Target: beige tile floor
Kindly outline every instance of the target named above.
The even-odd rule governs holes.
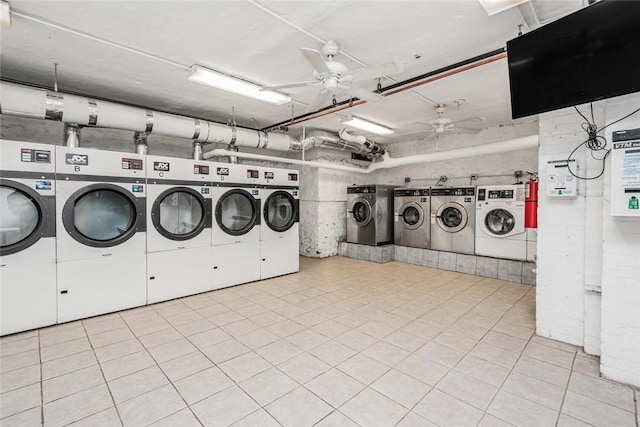
[[[569,345],[534,336],[535,292],[530,286],[394,262],[383,265],[338,257],[327,259],[301,259],[301,273],[1,338],[1,426],[62,426],[72,423],[79,426],[309,426],[554,426],[638,426],[638,391],[598,377],[598,360]]]

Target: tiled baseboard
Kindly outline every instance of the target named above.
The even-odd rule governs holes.
[[[531,285],[536,285],[535,263],[531,262],[502,259],[415,248],[394,245],[370,246],[344,242],[339,242],[338,255],[356,259],[365,260],[380,263],[395,261],[453,271],[485,277]]]

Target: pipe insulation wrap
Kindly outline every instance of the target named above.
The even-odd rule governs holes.
[[[201,135],[200,140],[213,143],[230,143],[233,135],[233,131],[231,127],[209,122],[201,122],[201,126],[203,123],[207,123],[208,130],[206,139],[202,137],[203,133],[202,128],[201,129]]]
[[[126,106],[104,101],[97,101],[97,126],[111,128],[134,131],[143,132],[147,131],[147,115],[145,110],[133,107]]]
[[[89,100],[86,98],[66,94],[68,95],[64,95],[64,107],[62,115],[62,121],[69,123],[75,123],[79,125],[89,125],[90,123]]]
[[[165,135],[183,138],[192,139],[195,131],[196,124],[194,119],[157,112],[153,112],[153,128],[152,132],[161,135]]]
[[[214,149],[204,154],[205,159],[216,157],[227,157],[231,155],[242,158],[292,164],[364,174],[368,174],[380,169],[387,169],[421,163],[425,163],[469,157],[538,148],[538,135],[533,135],[509,140],[451,150],[397,158],[392,158],[386,153],[382,156],[382,160],[372,164],[367,168],[362,168],[315,161],[307,161],[247,153],[232,153],[223,149]]]
[[[43,90],[19,86],[0,82],[0,111],[4,114],[33,118],[44,119],[46,114],[47,92]]]
[[[267,149],[279,151],[290,151],[292,145],[292,138],[287,135],[280,133],[272,132],[270,133],[266,133],[268,137],[268,144]]]
[[[236,138],[234,145],[238,147],[262,148],[264,141],[261,140],[259,131],[251,130],[240,128],[235,128]]]

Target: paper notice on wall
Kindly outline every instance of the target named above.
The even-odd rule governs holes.
[[[625,149],[622,165],[622,174],[621,179],[624,186],[640,186],[640,142],[636,142],[638,148]]]

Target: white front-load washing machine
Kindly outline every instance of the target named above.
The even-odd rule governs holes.
[[[264,181],[264,188],[261,195],[262,201],[263,218],[260,226],[261,254],[261,279],[299,272],[299,172],[295,170],[268,168],[262,168],[262,177]]]
[[[524,184],[510,185],[479,186],[477,190],[476,229],[476,254],[493,257],[520,260],[527,260],[527,235],[524,222],[525,208]]]
[[[4,335],[55,324],[57,320],[56,278],[55,209],[55,147],[50,145],[4,140],[0,140],[0,335]]]
[[[146,304],[146,187],[143,155],[69,147],[56,147],[58,294],[58,321],[64,322]]]
[[[431,187],[431,249],[473,255],[475,238],[475,187],[463,187],[453,188]]]
[[[217,289],[253,281],[260,280],[260,236],[261,202],[259,184],[260,171],[257,167],[239,164],[219,163],[212,165],[212,201],[214,212],[214,221],[212,231],[213,289]]]
[[[212,222],[211,179],[209,162],[156,156],[146,156],[147,195],[147,303],[153,303],[212,290],[211,228]]]

